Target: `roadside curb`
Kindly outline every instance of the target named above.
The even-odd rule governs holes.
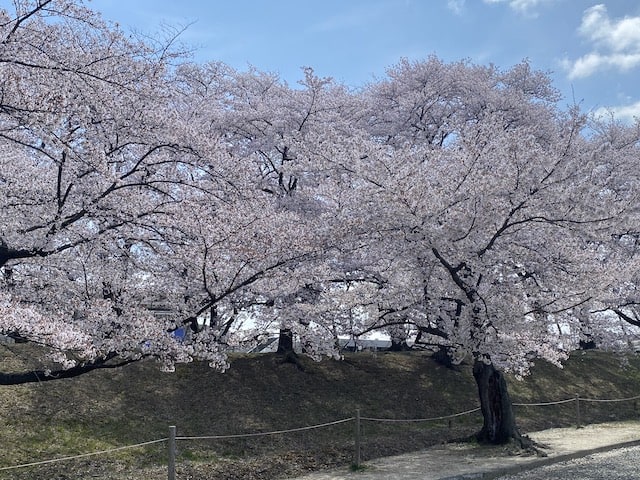
[[[606,452],[618,449],[630,447],[640,446],[640,440],[635,440],[624,442],[595,448],[568,453],[555,456],[536,459],[526,463],[479,472],[462,474],[452,476],[440,477],[436,480],[462,480],[483,479],[491,480],[496,479],[502,476],[521,473],[542,467],[585,457],[593,454]]]

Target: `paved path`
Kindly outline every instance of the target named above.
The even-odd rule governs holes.
[[[587,426],[583,428],[553,429],[528,434],[532,439],[547,447],[544,451],[548,457],[521,455],[510,455],[501,447],[484,447],[467,444],[450,444],[434,447],[424,451],[374,460],[365,463],[365,470],[354,473],[347,468],[310,474],[295,480],[445,480],[481,478],[490,479],[568,460],[583,457],[592,453],[606,451],[625,446],[640,445],[640,421],[634,422],[619,422]]]

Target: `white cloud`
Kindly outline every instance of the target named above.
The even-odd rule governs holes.
[[[640,64],[640,51],[636,53],[608,53],[604,54],[596,52],[593,52],[583,56],[574,61],[565,60],[563,64],[569,71],[569,79],[589,77],[598,71],[613,68],[624,72],[632,69]]]
[[[608,117],[612,115],[619,120],[630,123],[640,118],[640,101],[632,104],[610,107],[604,107],[597,110],[593,113],[597,117]]]
[[[568,71],[569,78],[582,78],[590,76],[599,71],[613,68],[622,71],[627,71],[640,65],[640,17],[627,17],[617,20],[612,20],[609,16],[605,5],[599,4],[585,10],[578,32],[593,44],[593,50],[585,55],[575,60],[565,60],[564,64]]]
[[[626,17],[615,22],[610,19],[605,5],[599,4],[588,9],[584,12],[582,22],[579,28],[579,32],[597,44],[614,51],[624,51],[630,48],[640,49],[640,17]]]
[[[459,15],[463,13],[465,5],[465,0],[447,0],[447,8],[453,12],[454,14]]]
[[[491,4],[507,3],[510,8],[517,11],[522,14],[535,16],[535,11],[537,7],[546,4],[551,3],[558,0],[484,0],[484,3]]]

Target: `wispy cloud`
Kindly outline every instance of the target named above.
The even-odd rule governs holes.
[[[387,6],[383,3],[374,3],[365,7],[358,7],[341,12],[335,15],[320,19],[310,26],[310,31],[324,33],[342,30],[348,30],[360,28],[364,28],[377,19],[385,16],[387,12]]]
[[[605,5],[599,4],[585,10],[578,33],[587,38],[592,45],[592,51],[575,60],[564,59],[564,66],[568,71],[568,75],[571,79],[588,77],[601,70],[614,69],[620,71],[627,71],[640,65],[640,16],[634,17],[626,17],[613,21],[609,16]]]
[[[637,119],[640,120],[640,101],[627,105],[608,107],[604,107],[597,110],[593,113],[597,117],[608,117],[612,115],[619,120],[630,123]]]
[[[447,8],[457,15],[461,15],[464,11],[465,5],[465,0],[447,0]]]
[[[484,3],[491,4],[508,4],[510,8],[511,8],[519,13],[529,16],[536,16],[536,9],[540,6],[544,4],[550,4],[558,0],[484,0]]]

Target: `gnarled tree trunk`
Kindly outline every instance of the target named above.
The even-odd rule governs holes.
[[[304,372],[305,369],[294,349],[294,336],[292,330],[287,328],[281,328],[280,330],[278,343],[277,354],[283,358],[283,363],[291,363]]]
[[[287,328],[281,328],[279,334],[277,352],[277,354],[282,355],[291,355],[295,356],[293,336],[292,330]]]
[[[388,350],[392,352],[399,352],[410,351],[412,347],[410,347],[405,339],[400,339],[392,338],[391,341],[391,345]]]
[[[479,442],[493,444],[506,444],[513,440],[522,443],[522,438],[517,429],[511,401],[504,375],[492,365],[480,361],[476,361],[473,368],[473,374],[477,384],[482,414],[484,419],[483,427],[476,435]]]

